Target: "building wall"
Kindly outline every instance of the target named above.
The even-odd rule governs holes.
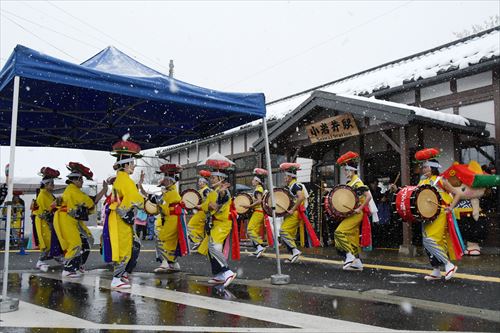
[[[435,147],[441,149],[441,153],[438,159],[440,163],[443,168],[443,171],[452,165],[452,163],[455,161],[454,156],[453,133],[446,131],[437,131],[431,128],[424,128],[424,148],[430,148]]]

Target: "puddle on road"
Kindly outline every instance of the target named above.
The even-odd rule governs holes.
[[[338,319],[394,329],[428,330],[481,331],[500,331],[500,323],[460,315],[441,313],[420,309],[407,302],[400,305],[304,292],[298,289],[294,290],[251,286],[235,283],[225,290],[208,285],[205,279],[196,280],[191,277],[187,278],[182,274],[161,275],[153,277],[149,274],[138,273],[133,275],[133,283],[203,296],[229,300]],[[87,287],[80,284],[45,278],[27,274],[9,274],[9,295],[29,302],[96,322],[103,323],[158,325],[233,326],[246,327],[283,327],[266,322],[183,305],[175,303],[122,293],[98,287],[94,288]],[[103,276],[109,280],[111,276]]]

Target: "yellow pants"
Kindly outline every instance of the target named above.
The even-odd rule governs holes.
[[[197,243],[201,242],[204,239],[205,235],[205,231],[206,213],[203,211],[198,211],[198,212],[194,214],[191,218],[188,223],[188,231],[190,239],[194,242]]]
[[[297,211],[292,214],[285,217],[280,229],[280,237],[282,241],[286,244],[290,251],[292,249],[297,248],[295,240],[297,236],[297,232],[301,221]]]
[[[360,227],[363,217],[363,212],[352,215],[344,219],[339,225],[335,231],[334,235],[335,247],[341,251],[349,253],[355,255],[359,254],[360,250],[360,242],[359,238],[360,234]]]
[[[171,215],[166,218],[164,224],[160,230],[158,239],[159,239],[163,253],[167,260],[171,262],[175,261],[176,257],[175,253],[178,245],[178,215]]]
[[[232,220],[228,219],[223,220],[214,220],[212,228],[209,235],[207,235],[200,245],[197,252],[203,255],[208,255],[209,243],[216,244],[220,244],[223,246],[224,242],[229,235],[232,229]]]
[[[64,259],[72,259],[80,254],[82,244],[79,227],[79,221],[72,218],[65,212],[57,212],[54,221],[54,225],[61,247],[64,252]]]
[[[247,233],[250,238],[255,246],[257,245],[261,245],[263,244],[263,240],[261,236],[261,232],[264,225],[264,213],[261,211],[254,211],[249,221],[247,229]]]
[[[443,209],[436,219],[432,223],[423,223],[423,243],[424,247],[428,252],[442,263],[447,263],[451,257],[452,260],[456,259],[453,251],[449,249],[452,245],[448,230],[446,215]]]
[[[108,224],[109,232],[112,251],[112,261],[118,264],[127,264],[130,259],[132,254],[133,236],[133,226],[128,224],[121,219],[116,212],[112,210],[109,217]],[[111,204],[115,206],[115,203]],[[111,206],[113,210],[113,206]]]
[[[51,229],[48,222],[38,217],[37,216],[35,221],[36,227],[36,231],[38,236],[38,240],[39,244],[38,245],[41,252],[47,252],[50,250],[51,238]]]

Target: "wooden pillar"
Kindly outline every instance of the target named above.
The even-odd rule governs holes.
[[[497,174],[500,173],[500,69],[493,70],[493,92],[494,103],[495,125],[494,131],[495,133],[495,165],[497,172]],[[500,206],[500,191],[497,191],[497,206]]]
[[[410,167],[408,133],[408,127],[399,127],[399,144],[401,151],[400,157],[401,167],[401,186],[405,186],[410,185]],[[412,229],[410,223],[403,223],[403,244],[400,246],[399,253],[408,256],[415,256],[415,248],[412,243]]]
[[[365,177],[364,168],[364,164],[366,160],[365,155],[364,135],[359,135],[359,155],[361,159],[360,159],[358,168],[359,168],[358,172],[360,178],[365,180],[366,181]]]

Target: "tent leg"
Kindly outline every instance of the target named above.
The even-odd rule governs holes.
[[[277,274],[271,276],[271,283],[277,285],[290,284],[290,276],[281,273],[281,268],[279,254],[278,233],[279,231],[277,227],[275,211],[276,206],[275,202],[274,193],[274,189],[272,177],[272,168],[271,164],[269,143],[267,126],[266,117],[263,117],[263,128],[265,144],[266,165],[268,172],[268,177],[269,189],[271,197],[272,214],[273,222],[273,233],[276,256],[277,266]]]
[[[0,313],[14,311],[18,310],[19,300],[10,298],[7,297],[8,275],[9,261],[10,239],[11,220],[14,178],[15,164],[15,150],[16,146],[17,124],[18,113],[19,95],[20,77],[15,75],[14,80],[13,98],[12,109],[11,132],[10,151],[9,174],[7,178],[8,192],[6,202],[7,208],[6,231],[5,242],[4,265],[3,275],[2,298],[0,304]]]

